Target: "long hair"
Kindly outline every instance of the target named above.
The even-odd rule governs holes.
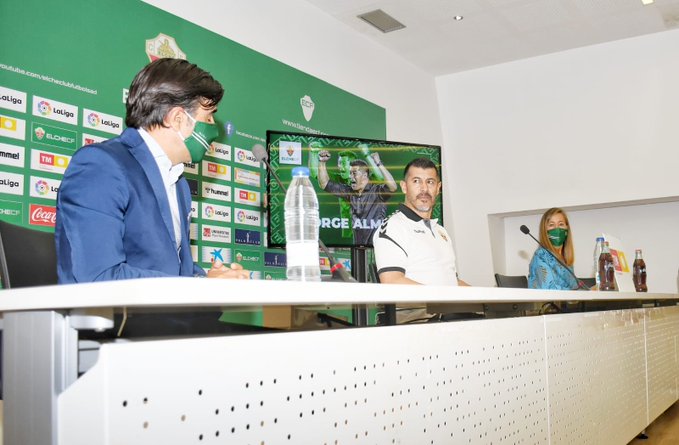
[[[126,126],[134,128],[143,128],[148,129],[164,125],[165,115],[175,106],[183,107],[188,112],[192,112],[200,105],[210,108],[216,106],[223,97],[224,91],[220,83],[214,79],[211,75],[194,64],[180,59],[162,58],[148,64],[136,75],[129,89],[126,105]]]
[[[568,228],[568,233],[563,248],[563,254],[562,256],[565,263],[569,266],[573,266],[574,262],[573,232],[566,214],[561,208],[551,208],[544,213],[541,219],[540,226],[539,237],[541,243],[556,255],[561,255],[561,252],[551,244],[547,232],[547,223],[551,217],[557,214],[562,214]]]

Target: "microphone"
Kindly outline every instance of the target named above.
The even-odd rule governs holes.
[[[545,246],[537,239],[531,234],[529,228],[525,225],[520,225],[520,231],[525,234],[530,236],[534,240],[545,250],[566,270],[574,277],[578,285],[578,289],[583,289],[590,290],[581,280],[577,278],[573,271],[560,259],[549,249]]]
[[[342,263],[337,262],[329,251],[326,245],[319,238],[318,242],[319,246],[325,255],[327,256],[331,266],[331,281],[357,282],[355,278],[350,275],[344,267]],[[279,186],[286,193],[287,189],[280,179],[275,170],[273,169],[268,161],[268,155],[266,149],[260,144],[255,144],[252,148],[252,153],[259,162],[263,163],[272,175]]]

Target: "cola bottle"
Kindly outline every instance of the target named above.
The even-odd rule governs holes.
[[[647,292],[647,286],[646,281],[647,275],[645,262],[642,256],[642,249],[636,249],[635,254],[635,259],[633,265],[633,279],[636,291],[639,292]]]
[[[615,291],[615,271],[613,258],[610,252],[609,244],[606,240],[604,243],[603,250],[598,260],[599,276],[600,281],[599,286],[600,291]]]

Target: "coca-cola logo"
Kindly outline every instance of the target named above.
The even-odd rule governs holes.
[[[30,216],[29,223],[35,225],[54,227],[56,222],[56,207],[30,204]]]

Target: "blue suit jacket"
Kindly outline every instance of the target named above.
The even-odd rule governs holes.
[[[64,175],[57,197],[57,217],[55,233],[58,278],[60,283],[86,282],[147,277],[204,275],[204,271],[192,261],[189,242],[189,227],[191,200],[188,184],[182,176],[176,184],[182,236],[180,252],[177,251],[170,207],[159,169],[149,149],[136,129],[127,128],[120,137],[81,148],[75,153]]]

